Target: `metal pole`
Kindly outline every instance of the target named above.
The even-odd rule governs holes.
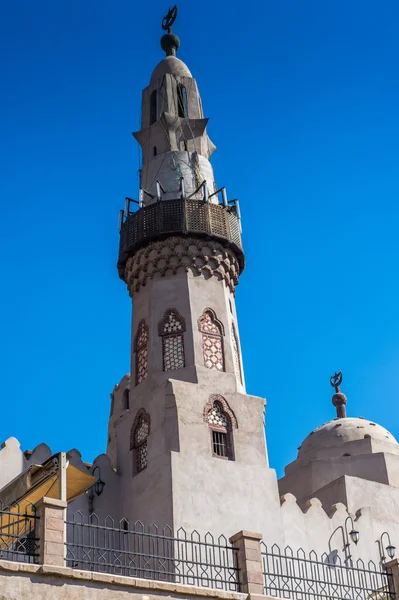
[[[121,231],[122,225],[123,224],[124,212],[125,211],[121,210],[119,211],[118,224],[118,230]]]
[[[60,452],[59,457],[59,470],[60,492],[60,500],[67,501],[67,486],[66,473],[67,469],[66,452]]]
[[[239,204],[238,198],[235,202],[236,210],[239,223],[240,231],[240,233],[242,233],[241,218],[241,216]]]
[[[161,189],[160,184],[157,180],[156,185],[157,197],[157,201],[161,201]]]
[[[185,197],[185,189],[184,178],[182,177],[180,182],[181,184],[181,198],[184,199]]]
[[[227,207],[228,203],[227,198],[227,192],[225,187],[223,187],[221,191],[222,191],[222,199],[224,207]]]
[[[204,197],[204,201],[207,202],[208,202],[209,198],[208,188],[206,180],[205,179],[203,183]]]

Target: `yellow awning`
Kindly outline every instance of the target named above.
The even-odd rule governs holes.
[[[51,462],[53,457],[43,465],[33,465],[2,490],[3,505],[7,504],[7,508],[0,512],[0,548],[7,548],[20,537],[27,534],[34,527],[34,509],[31,507],[44,497],[60,499],[60,476],[56,461]],[[66,471],[66,494],[68,503],[84,493],[96,482],[96,478],[67,462]]]

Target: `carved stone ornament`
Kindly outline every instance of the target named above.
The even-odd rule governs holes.
[[[212,410],[215,404],[219,403],[221,406],[224,414],[229,418],[232,429],[237,429],[238,425],[237,420],[234,413],[229,406],[225,398],[218,394],[212,394],[205,405],[203,413],[203,418],[205,422],[208,422],[208,415]]]
[[[206,279],[213,277],[225,281],[230,290],[234,293],[234,289],[238,282],[239,268],[235,254],[216,241],[199,239],[190,236],[182,237],[173,236],[163,240],[154,242],[137,251],[135,255],[127,260],[125,271],[125,279],[131,296],[147,283],[149,279],[183,271],[190,271],[195,275],[201,275]]]

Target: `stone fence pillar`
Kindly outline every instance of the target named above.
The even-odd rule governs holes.
[[[241,586],[240,591],[249,594],[258,594],[263,595],[264,586],[260,542],[263,539],[261,534],[245,531],[241,531],[230,538],[230,543],[238,549],[238,567],[240,570],[240,582]]]
[[[399,559],[396,558],[385,564],[385,566],[388,573],[391,574],[390,581],[390,587],[391,587],[390,591],[393,597],[399,600]],[[388,599],[388,594],[387,597]]]
[[[65,547],[66,537],[66,528],[65,521],[67,502],[61,500],[44,497],[36,504],[37,514],[39,518],[37,525],[37,536],[39,540],[39,564],[43,564],[59,566],[65,566],[66,546]]]

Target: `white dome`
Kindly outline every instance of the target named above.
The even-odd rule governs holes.
[[[180,77],[192,77],[191,73],[186,64],[175,56],[167,56],[156,66],[151,76],[150,85],[156,84],[157,81],[161,79],[166,74],[173,74]]]
[[[298,459],[308,459],[316,458],[320,450],[335,449],[340,450],[343,444],[368,438],[374,441],[388,443],[398,445],[397,441],[387,429],[367,419],[346,417],[348,418],[338,418],[328,422],[320,426],[311,432],[305,439],[299,449],[298,455]]]

